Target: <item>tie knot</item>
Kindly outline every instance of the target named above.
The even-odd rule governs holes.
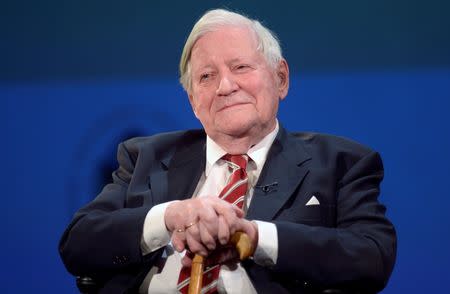
[[[222,157],[225,161],[226,161],[234,165],[236,165],[240,168],[245,170],[247,165],[248,160],[248,156],[246,155],[233,155],[227,154]]]

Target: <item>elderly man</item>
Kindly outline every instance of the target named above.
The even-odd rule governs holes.
[[[386,219],[384,206],[378,202],[379,185],[384,175],[380,156],[368,148],[343,138],[311,133],[287,133],[276,119],[279,101],[287,96],[289,84],[289,70],[276,38],[258,22],[225,10],[214,10],[206,13],[195,25],[185,45],[180,64],[181,82],[187,93],[195,115],[205,129],[161,134],[145,138],[135,138],[120,144],[118,154],[119,168],[113,173],[113,183],[107,185],[96,199],[78,211],[60,241],[60,253],[67,268],[73,275],[88,275],[104,284],[101,293],[139,292],[144,293],[185,293],[189,282],[187,274],[194,253],[206,257],[207,268],[203,283],[204,293],[318,293],[330,288],[363,293],[377,292],[386,285],[394,264],[396,252],[396,235],[392,224]],[[235,249],[227,245],[232,234],[240,230],[248,235],[255,250],[251,258],[243,262],[237,261]]]

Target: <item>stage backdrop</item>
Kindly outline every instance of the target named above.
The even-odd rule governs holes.
[[[108,1],[71,3],[46,0],[29,4],[9,3],[0,13],[0,62],[0,117],[4,135],[1,146],[3,161],[1,175],[3,190],[2,241],[0,246],[4,270],[0,285],[1,293],[77,293],[74,280],[66,271],[58,255],[57,246],[60,237],[75,211],[94,197],[105,183],[111,180],[111,172],[117,167],[115,156],[117,144],[126,138],[200,126],[191,112],[187,98],[177,81],[177,63],[186,35],[198,16],[208,8],[228,7],[261,19],[278,34],[291,68],[291,86],[289,96],[281,103],[279,120],[288,130],[324,132],[348,137],[370,146],[381,153],[386,167],[381,199],[388,207],[387,214],[397,228],[399,242],[397,262],[391,280],[383,293],[446,293],[450,288],[447,282],[450,263],[449,173],[450,157],[450,31],[450,20],[445,16],[450,6],[442,1],[379,1],[370,4],[359,1],[299,3],[263,1],[242,4],[228,0],[217,5],[176,3],[152,3]]]

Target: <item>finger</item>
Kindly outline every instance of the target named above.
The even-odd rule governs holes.
[[[214,208],[216,211],[218,215],[222,215],[225,219],[229,227],[229,233],[232,234],[236,231],[236,226],[239,219],[240,219],[236,213],[236,212],[240,212],[240,214],[243,213],[242,210],[231,204],[222,200],[220,201],[222,202],[215,203]]]
[[[222,199],[220,199],[220,205],[222,205],[217,208],[219,209],[218,213],[223,214],[233,214],[233,212],[236,217],[240,218],[244,217],[244,211],[240,208],[239,207],[228,202]]]
[[[243,210],[236,206],[224,200],[217,198],[217,199],[212,205],[217,214],[226,215],[232,215],[239,218],[243,217],[244,213]]]
[[[196,240],[200,242],[201,240],[199,228],[199,222],[193,222],[195,223],[190,223],[190,224],[185,230],[185,235],[187,241],[187,237],[190,236]]]
[[[210,234],[208,230],[203,223],[204,222],[199,222],[198,225],[199,231],[200,233],[201,243],[207,247],[210,251],[214,250],[216,247],[216,242],[214,237]]]
[[[217,236],[218,224],[218,216],[215,210],[211,204],[211,203],[210,199],[205,199],[203,203],[202,202],[202,207],[199,211],[198,216],[199,221],[203,223],[204,228],[208,231],[210,235],[214,238]]]
[[[229,226],[225,219],[221,214],[219,217],[218,237],[218,239],[221,245],[224,245],[228,243],[230,237],[230,233]]]
[[[237,222],[237,227],[238,231],[241,231],[247,234],[251,241],[252,245],[254,249],[257,247],[259,235],[258,237],[258,227],[256,223],[245,219],[240,219],[238,223]]]
[[[186,239],[185,232],[179,232],[175,231],[172,235],[172,238],[171,238],[173,246],[174,247],[176,251],[181,252],[185,249]]]
[[[199,254],[203,256],[207,256],[208,252],[207,250],[202,244],[200,240],[200,235],[197,226],[193,226],[186,231],[186,242],[188,247],[191,252],[195,254]]]
[[[251,221],[249,221],[245,219],[239,219],[239,220],[235,222],[235,225],[236,231],[240,231],[245,233],[248,235],[253,235],[253,229],[254,229],[250,222]]]
[[[233,209],[236,214],[238,218],[240,218],[244,217],[244,211],[240,208],[235,205],[232,205]]]

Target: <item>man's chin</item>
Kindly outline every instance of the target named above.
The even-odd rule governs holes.
[[[251,130],[255,125],[255,123],[251,121],[247,120],[236,120],[232,119],[230,120],[226,120],[219,124],[217,129],[221,131],[220,132],[229,136],[238,137],[243,137],[248,135]]]

